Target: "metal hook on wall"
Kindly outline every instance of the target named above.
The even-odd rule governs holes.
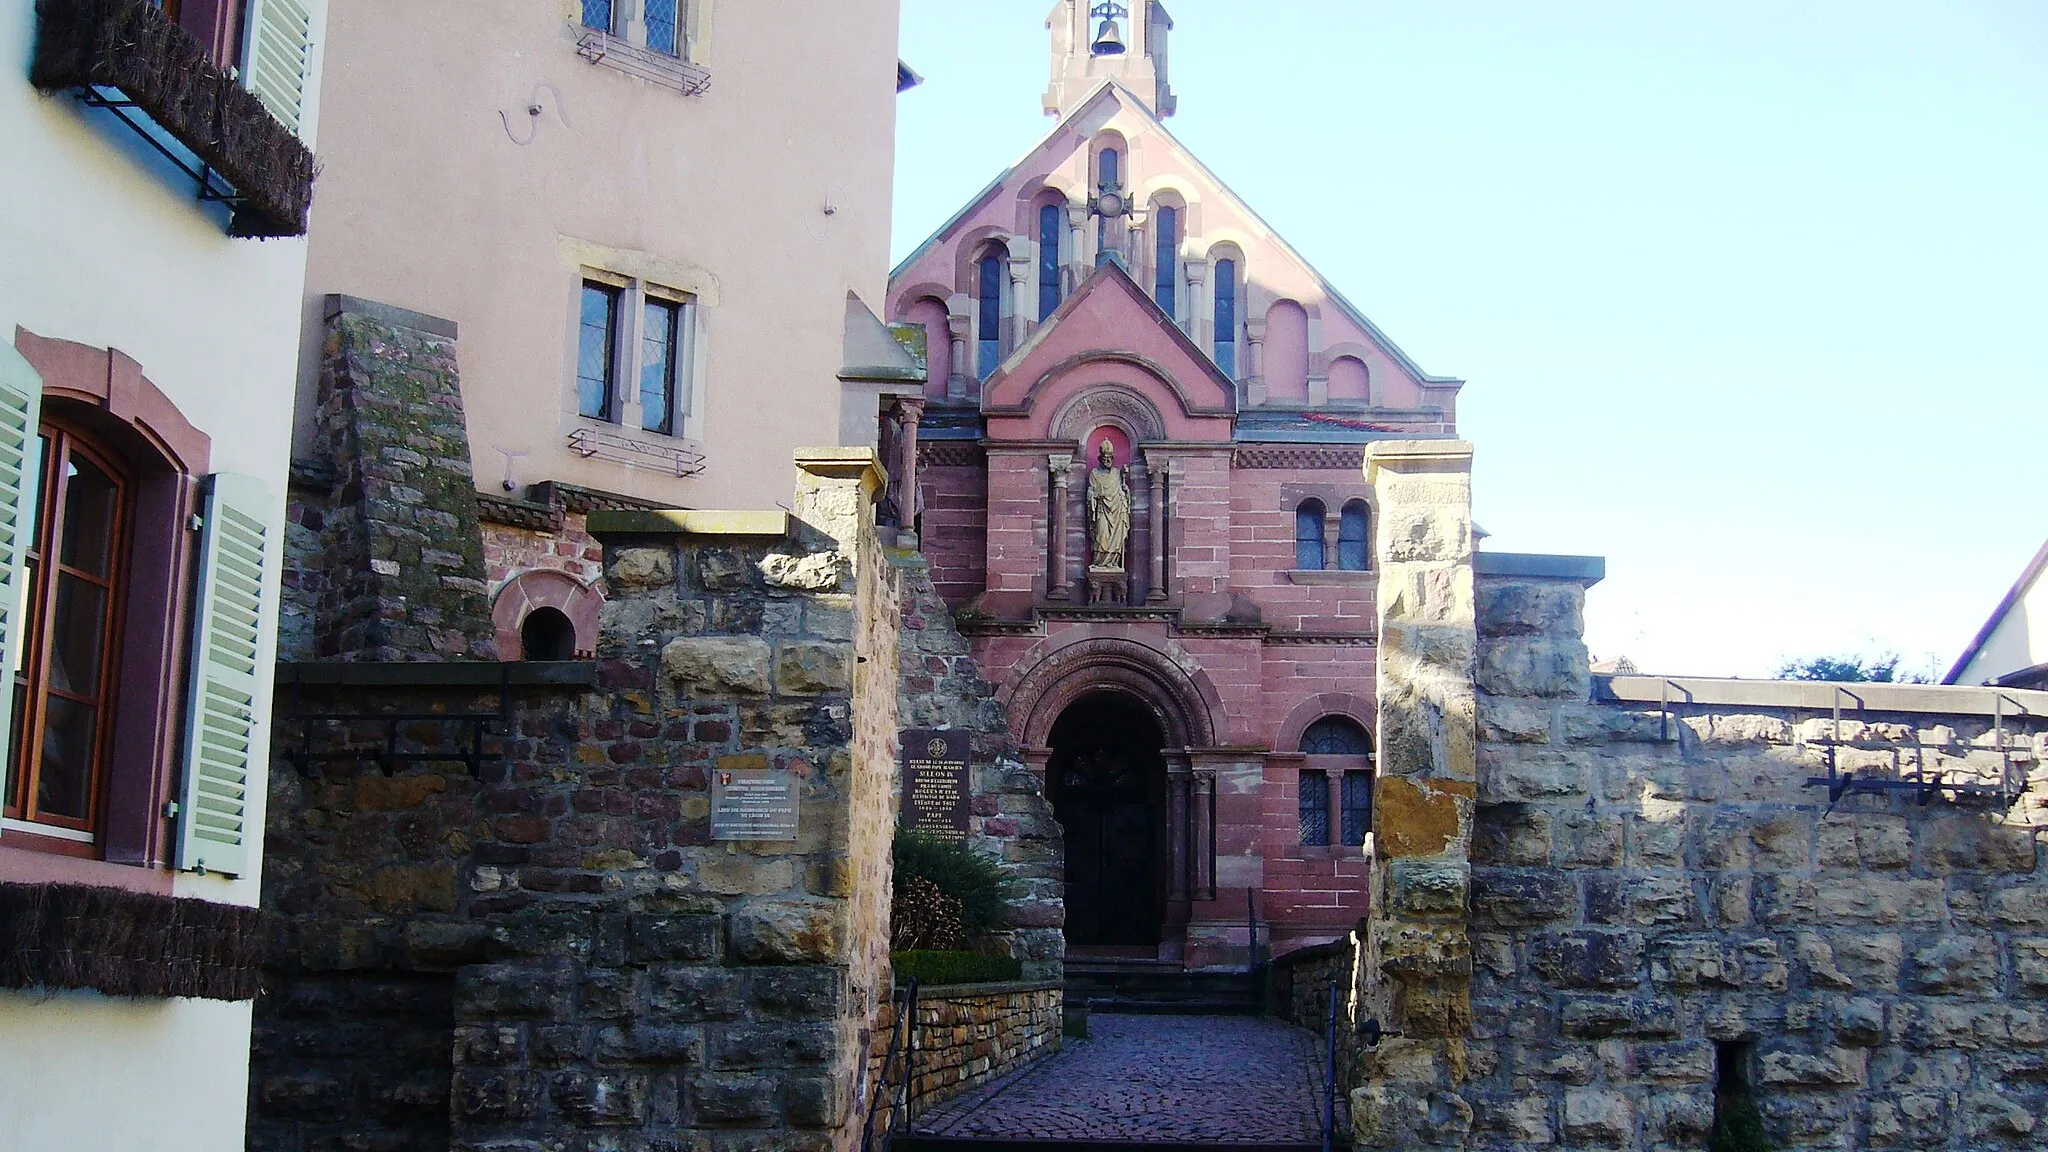
[[[501,109],[500,114],[502,124],[509,138],[517,145],[523,147],[531,144],[538,135],[540,118],[548,106],[540,99],[544,90],[552,99],[552,106],[557,119],[565,128],[569,127],[564,110],[565,102],[559,90],[549,82],[542,80],[534,85],[524,111],[529,118],[528,131],[523,140],[512,128],[511,113]]]

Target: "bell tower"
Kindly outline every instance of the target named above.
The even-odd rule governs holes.
[[[1060,0],[1046,22],[1050,33],[1051,81],[1042,103],[1047,115],[1063,117],[1094,91],[1104,79],[1116,78],[1161,118],[1173,115],[1177,103],[1168,83],[1168,39],[1173,23],[1160,0]]]

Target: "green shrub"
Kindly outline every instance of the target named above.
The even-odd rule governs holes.
[[[892,909],[892,940],[901,951],[955,947],[1004,926],[1013,884],[995,859],[956,841],[898,829],[893,844],[895,905]],[[956,918],[958,933],[926,933],[927,924],[942,928]]]
[[[892,953],[895,978],[900,983],[916,977],[922,984],[934,986],[958,984],[1014,982],[1022,977],[1021,961],[1010,957],[992,956],[962,951],[901,951]]]

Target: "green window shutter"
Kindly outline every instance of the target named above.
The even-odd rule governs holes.
[[[20,611],[26,577],[24,555],[32,532],[39,479],[36,474],[39,413],[42,388],[41,377],[10,343],[0,340],[0,742],[11,729],[15,670],[25,654],[24,620]],[[6,795],[7,749],[0,745],[0,798]]]
[[[312,10],[310,0],[251,0],[244,71],[246,86],[263,101],[277,119],[296,133],[300,129],[310,62]]]
[[[260,843],[262,830],[248,823],[253,770],[263,753],[254,747],[261,669],[258,662],[264,607],[266,549],[272,513],[270,491],[261,480],[243,475],[217,474],[209,478],[204,503],[197,613],[192,636],[193,655],[190,709],[187,717],[178,865],[182,870],[244,875],[249,871],[251,845]]]

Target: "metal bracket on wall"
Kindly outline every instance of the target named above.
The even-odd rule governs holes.
[[[1908,778],[1859,777],[1854,770],[1840,771],[1837,760],[1838,749],[1853,743],[1842,739],[1843,704],[1846,697],[1855,711],[1864,707],[1864,701],[1846,686],[1837,685],[1833,693],[1831,726],[1826,749],[1827,775],[1807,778],[1804,786],[1827,788],[1830,811],[1845,795],[1905,793],[1923,807],[1935,800],[1991,802],[2010,809],[2030,788],[2024,773],[2015,777],[2012,753],[2025,747],[2008,742],[2005,721],[2008,707],[2015,716],[2029,715],[2025,707],[2002,692],[1994,696],[1994,744],[1989,748],[1973,746],[1976,751],[1997,751],[2001,756],[2000,780],[1995,784],[1950,780],[1946,772],[1917,768],[1918,775]]]

